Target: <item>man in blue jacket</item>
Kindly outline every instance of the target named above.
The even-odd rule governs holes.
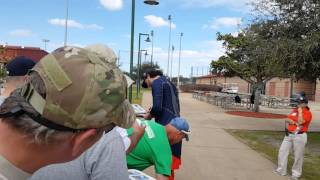
[[[153,103],[152,107],[148,113],[144,117],[144,119],[150,119],[154,117],[156,122],[164,126],[168,124],[173,119],[180,116],[180,109],[178,93],[177,89],[173,83],[169,81],[167,77],[163,76],[162,70],[153,69],[146,72],[144,76],[144,80],[142,85],[144,89],[145,88],[151,87],[152,89]],[[181,155],[182,141],[171,146],[172,155],[172,177],[169,179],[174,179],[174,170],[178,169],[181,164]]]

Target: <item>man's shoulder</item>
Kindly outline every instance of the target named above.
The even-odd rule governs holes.
[[[106,149],[121,148],[122,148],[123,144],[122,142],[122,138],[120,134],[116,131],[116,129],[111,130],[113,131],[108,132],[108,133],[103,135],[97,143],[92,147],[85,153],[91,153],[89,152],[96,153],[93,151],[102,150],[100,151],[105,151]]]
[[[8,161],[2,156],[0,154],[0,180],[16,179],[17,180],[27,179],[27,178],[31,175],[19,169],[12,164]]]
[[[162,84],[167,82],[168,80],[166,77],[162,76],[162,77],[155,79],[152,84]]]

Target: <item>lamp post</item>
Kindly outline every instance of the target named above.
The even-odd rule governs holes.
[[[119,68],[120,66],[120,59],[121,53],[120,55],[121,51],[120,49],[118,52],[117,62],[116,63]]]
[[[174,56],[173,58],[174,54],[175,47],[172,45],[172,49],[171,60],[170,75],[170,82],[172,79],[172,70],[173,64],[173,60]]]
[[[134,74],[133,73],[133,65],[134,47],[134,38],[135,20],[135,0],[132,0],[131,18],[131,35],[130,52],[130,75]],[[145,0],[144,3],[150,5],[157,5],[160,3],[156,0]],[[132,86],[130,86],[129,91],[129,101],[132,102]]]
[[[151,35],[152,38],[151,42],[152,40],[152,45],[151,58],[151,66],[153,66],[153,56],[154,52],[153,54],[154,50],[153,52],[154,48],[154,32],[152,29],[150,36]]]
[[[67,46],[67,41],[68,27],[68,21],[69,7],[69,0],[65,0],[65,31],[64,42],[64,46]]]
[[[139,33],[139,39],[138,52],[138,56],[137,71],[136,87],[137,92],[136,94],[136,98],[139,98],[140,88],[140,77],[141,61],[141,36],[147,36],[147,39],[144,41],[149,42],[151,42],[150,37],[150,35],[148,34],[143,33]]]
[[[180,36],[180,40],[179,55],[178,70],[177,84],[178,88],[179,90],[180,88],[180,72],[181,58],[181,52],[182,40],[183,34],[181,31]]]
[[[144,54],[145,58],[144,59],[144,64],[146,61],[146,59],[148,55],[149,55],[147,50],[140,50],[141,54],[142,52],[146,52]]]
[[[146,49],[145,51],[145,55],[144,53],[145,57],[144,64],[146,61],[146,59],[149,54],[148,53]]]
[[[157,5],[160,3],[156,0],[145,0],[144,3],[150,5]]]
[[[44,48],[45,52],[47,48],[47,43],[51,41],[47,39],[43,39],[42,41],[44,42]]]
[[[171,44],[171,30],[172,26],[171,28],[172,23],[172,19],[171,15],[168,16],[169,24],[169,40],[168,55],[167,70],[167,76],[171,75],[169,73],[169,68],[170,58]]]

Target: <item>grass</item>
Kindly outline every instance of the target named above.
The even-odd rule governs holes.
[[[264,131],[259,131],[237,130],[227,130],[229,133],[252,148],[266,157],[276,164],[277,162],[278,151],[284,137],[284,132]],[[320,180],[320,132],[315,132],[313,133],[308,133],[308,143],[306,147],[304,162],[302,175],[301,180]],[[291,168],[293,163],[293,157],[294,156],[290,155],[288,165],[288,173],[291,172]]]
[[[137,92],[136,87],[134,84],[132,87],[132,104],[137,104],[141,105],[143,96],[143,92],[150,91],[150,88],[148,89],[141,88],[140,91],[138,98],[137,97]]]

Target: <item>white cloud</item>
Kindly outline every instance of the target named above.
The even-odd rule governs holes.
[[[93,29],[102,30],[103,28],[103,27],[96,24],[91,24],[85,25],[87,24],[82,24],[74,20],[69,19],[68,22],[68,27],[74,28],[85,29]],[[50,25],[51,24],[57,26],[63,26],[64,28],[65,24],[65,19],[53,18],[55,19],[51,19],[48,21]]]
[[[207,24],[203,25],[203,29],[208,29],[206,28],[214,29],[218,29],[222,27],[233,27],[241,25],[242,19],[243,18],[237,17],[218,17],[220,18],[215,18],[211,21],[209,21],[209,24]]]
[[[123,5],[123,0],[99,0],[102,6],[108,10],[114,11],[122,9]]]
[[[212,60],[216,60],[217,59],[224,54],[224,50],[221,42],[214,40],[210,41],[206,41],[199,44],[204,47],[200,48],[204,50],[182,49],[181,54],[181,73],[185,76],[189,76],[191,67],[198,68],[202,70],[202,67],[206,72],[206,70],[209,66]],[[165,73],[167,72],[168,50],[169,49],[164,48],[154,47],[154,60],[158,63]],[[179,47],[176,47],[176,50],[174,51],[173,62],[173,76],[177,76],[178,63],[179,55]],[[147,48],[148,53],[151,53],[151,47]],[[146,61],[150,61],[150,56],[148,56]],[[171,63],[171,59],[170,57],[170,61]],[[144,56],[143,59],[144,61]]]
[[[165,26],[169,27],[170,23],[169,21],[164,19],[164,18],[153,15],[146,15],[148,16],[144,16],[145,21],[150,24],[151,27],[155,27],[156,28]],[[175,29],[176,27],[176,26],[173,22],[172,24],[172,28]]]
[[[13,30],[9,32],[9,35],[16,37],[19,37],[24,38],[32,36],[32,31],[27,29],[15,29],[17,30]]]

